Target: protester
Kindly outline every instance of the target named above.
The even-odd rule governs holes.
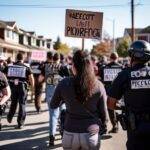
[[[41,111],[41,99],[43,87],[43,81],[39,82],[39,80],[38,80],[41,73],[42,68],[42,64],[41,63],[37,61],[34,61],[30,64],[31,68],[34,78],[35,87],[34,100],[35,106],[37,113],[40,113]],[[33,96],[32,97],[33,99]]]
[[[95,55],[91,55],[91,58],[94,69],[95,75],[98,76],[98,71],[99,73],[98,68],[98,64],[97,66],[98,60],[98,59]]]
[[[0,57],[0,71],[3,72],[4,72],[6,65],[6,61],[5,63],[6,58],[6,56],[5,58],[2,54]]]
[[[4,113],[6,106],[6,102],[10,97],[11,93],[10,88],[8,84],[8,82],[5,76],[1,71],[0,74],[0,132],[2,128],[1,118],[2,120],[2,114]]]
[[[95,150],[99,150],[100,146],[100,138],[99,131],[101,127],[101,123],[106,125],[107,116],[106,99],[107,99],[105,90],[103,85],[96,77],[94,73],[93,64],[92,64],[90,55],[86,52],[80,50],[74,53],[73,60],[73,64],[72,68],[73,70],[74,76],[63,79],[58,85],[51,100],[50,107],[54,109],[58,108],[62,100],[65,101],[66,106],[66,110],[65,129],[62,142],[64,150],[71,150],[75,149],[76,150],[80,149]]]
[[[59,82],[62,78],[60,73],[61,67],[59,54],[57,53],[53,54],[52,52],[48,52],[47,55],[47,60],[44,64],[41,75],[39,76],[39,80],[40,82],[43,81],[44,78],[46,82],[46,100],[48,105],[49,113],[49,145],[52,146],[54,145],[54,143],[56,131],[57,126],[58,122],[59,113],[59,108],[55,109],[51,109],[49,105],[50,103],[51,98],[53,95],[55,88]]]

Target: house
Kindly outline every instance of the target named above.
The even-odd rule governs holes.
[[[31,55],[32,51],[36,50],[40,50],[49,51],[51,46],[51,39],[47,39],[42,36],[37,36],[35,32],[33,31],[25,31],[25,30],[18,27],[16,23],[17,22],[11,21],[0,21],[0,55],[4,55],[6,57],[11,57],[14,61],[15,59],[15,57],[18,52],[22,52],[23,53],[28,57]]]
[[[144,40],[150,43],[150,26],[149,26],[145,28],[135,28],[135,40]],[[131,39],[131,30],[132,32],[131,28],[126,28],[124,32],[124,37],[130,37]]]

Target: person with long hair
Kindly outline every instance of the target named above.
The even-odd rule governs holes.
[[[76,150],[80,149],[87,150],[98,150],[100,147],[100,137],[99,132],[102,124],[106,124],[107,118],[107,111],[106,102],[107,98],[105,89],[103,85],[96,77],[94,73],[94,70],[90,55],[86,52],[79,50],[74,53],[73,60],[72,68],[74,76],[63,79],[58,85],[51,100],[50,107],[53,109],[58,108],[62,101],[64,101],[66,105],[66,111],[65,124],[62,142],[64,150]]]

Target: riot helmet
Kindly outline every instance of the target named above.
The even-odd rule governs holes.
[[[128,51],[129,52],[129,56],[132,58],[135,58],[142,61],[149,61],[150,59],[150,44],[147,42],[143,40],[138,40],[134,42],[133,42],[130,47]]]

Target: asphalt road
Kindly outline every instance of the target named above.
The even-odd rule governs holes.
[[[0,150],[47,150],[49,149],[62,150],[61,143],[61,138],[58,131],[58,135],[56,136],[55,147],[51,148],[48,147],[48,115],[47,106],[44,102],[42,105],[43,112],[41,114],[37,114],[35,111],[34,104],[32,103],[28,103],[27,106],[27,116],[25,126],[22,130],[15,129],[16,124],[17,126],[16,115],[14,118],[12,123],[10,125],[6,120],[6,116],[5,114],[2,121],[3,125],[2,131],[0,131]],[[121,130],[121,127],[118,134],[109,134],[103,137],[102,138],[101,150],[125,150],[126,134],[126,133]]]

